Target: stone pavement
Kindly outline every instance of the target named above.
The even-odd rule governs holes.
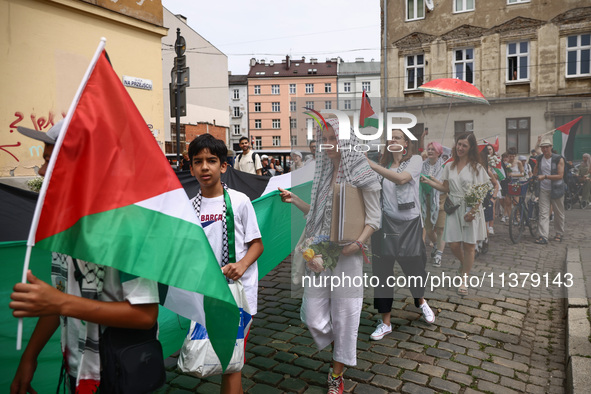
[[[579,247],[582,255],[591,253],[588,239],[591,209],[581,210],[577,207],[567,213],[567,232],[562,243],[551,242],[548,246],[536,246],[528,233],[517,246],[510,242],[507,227],[497,221],[489,252],[476,260],[472,275],[488,282],[477,289],[471,288],[468,297],[457,296],[454,286],[438,287],[425,295],[437,315],[436,324],[428,324],[423,321],[407,290],[399,291],[392,313],[393,332],[380,341],[369,341],[369,335],[374,329],[379,315],[373,307],[372,289],[366,290],[359,333],[357,366],[345,370],[345,391],[355,393],[383,393],[390,392],[423,393],[443,392],[456,393],[566,393],[566,337],[564,271],[567,247]],[[259,298],[259,312],[255,317],[247,346],[247,363],[243,370],[243,386],[247,393],[326,393],[326,378],[331,358],[330,348],[318,351],[299,315],[300,299],[291,297],[289,258],[260,281]],[[176,358],[170,357],[167,383],[159,393],[219,393],[220,376],[198,379],[175,372]],[[431,275],[454,275],[460,265],[446,248],[441,269],[428,266]],[[584,272],[585,277],[591,277],[591,268],[588,264]],[[504,288],[500,283],[503,273],[505,277]]]

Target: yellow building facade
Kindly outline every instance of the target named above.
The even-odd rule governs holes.
[[[167,31],[162,25],[162,6],[160,1],[140,2],[125,0],[115,3],[105,0],[82,1],[76,0],[0,0],[0,52],[4,55],[0,64],[1,91],[0,103],[0,177],[27,177],[35,175],[37,169],[42,163],[43,144],[22,135],[15,130],[20,126],[46,131],[65,116],[102,36],[106,38],[106,50],[116,73],[122,78],[140,78],[152,82],[151,90],[126,87],[160,146],[164,147],[161,40]]]

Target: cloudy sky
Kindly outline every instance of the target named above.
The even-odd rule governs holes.
[[[246,74],[249,69],[249,61],[252,57],[280,62],[288,54],[295,58],[314,57],[320,61],[339,56],[346,61],[353,61],[358,57],[379,61],[380,35],[380,0],[371,0],[364,2],[356,0],[282,0],[256,0],[252,1],[228,0],[162,0],[164,7],[176,14],[181,14],[188,18],[189,26],[227,55],[229,69],[234,74]]]

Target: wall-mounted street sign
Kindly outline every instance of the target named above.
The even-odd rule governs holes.
[[[129,87],[148,90],[152,90],[153,85],[151,80],[147,79],[140,78],[128,76],[123,75],[122,79],[124,86]]]

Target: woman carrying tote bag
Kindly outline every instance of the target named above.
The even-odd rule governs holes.
[[[425,268],[427,257],[422,235],[423,227],[420,211],[419,190],[419,179],[422,167],[422,160],[420,156],[412,154],[410,140],[401,130],[392,130],[392,139],[387,144],[379,164],[369,161],[371,168],[384,178],[382,185],[382,230],[372,236],[373,272],[380,280],[380,285],[374,289],[374,307],[383,315],[375,331],[369,336],[373,340],[379,340],[392,331],[390,319],[393,300],[393,288],[386,285],[388,277],[393,275],[394,262],[398,261],[406,277],[422,278],[422,280],[410,280],[408,284],[417,308],[421,309],[424,319],[429,323],[435,322],[435,315],[423,297],[424,295],[427,275]]]

